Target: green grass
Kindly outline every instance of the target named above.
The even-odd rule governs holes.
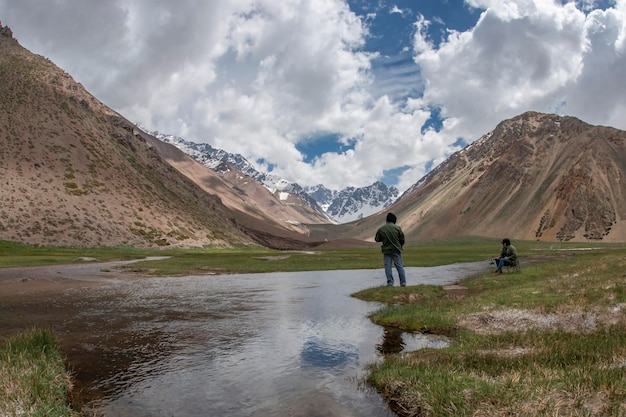
[[[389,297],[400,289],[372,288],[354,295],[358,298],[388,302],[388,306],[372,314],[373,322],[413,331],[426,330],[452,336],[451,347],[443,349],[426,349],[416,352],[388,356],[380,363],[371,365],[369,382],[396,406],[399,415],[440,416],[557,416],[626,416],[626,249],[575,252],[570,256],[524,265],[521,274],[475,276],[460,282],[470,290],[464,298],[452,298],[429,286],[407,287],[401,291],[419,294],[415,303],[398,302],[407,298]],[[512,313],[508,321],[498,322]]]
[[[223,249],[205,248],[181,249],[142,249],[123,246],[112,248],[58,248],[30,246],[0,240],[0,267],[46,265],[79,262],[81,258],[92,258],[101,261],[140,259],[149,256],[169,256],[169,259],[154,261],[144,261],[134,264],[131,268],[139,272],[144,272],[155,275],[184,275],[214,273],[246,273],[288,271],[365,269],[382,268],[382,257],[378,245],[357,248],[335,249],[313,249],[309,251],[278,251],[255,246]],[[403,255],[404,265],[410,267],[442,265],[461,262],[481,261],[497,255],[499,251],[499,239],[475,237],[465,237],[452,240],[443,240],[406,245]],[[568,243],[549,243],[529,241],[514,242],[522,257],[532,254],[553,254],[563,250],[589,245]],[[619,247],[624,245],[593,244],[595,247],[604,248]]]
[[[323,270],[374,268],[382,262],[380,256],[373,251],[369,253],[362,250],[285,251],[278,251],[262,248],[247,248],[189,251],[174,254],[171,258],[163,260],[145,261],[133,264],[131,268],[136,271],[142,271],[157,275],[186,275],[212,273],[250,273]]]
[[[147,256],[159,254],[159,252],[154,250],[147,250],[128,247],[104,248],[79,248],[57,247],[43,247],[26,245],[7,241],[0,240],[0,267],[18,267],[63,264],[79,262],[81,258],[86,257],[96,259],[100,261],[140,259]]]
[[[259,247],[241,247],[222,249],[140,249],[128,247],[106,248],[56,248],[27,246],[4,241],[0,241],[0,267],[46,265],[78,262],[82,258],[93,258],[101,261],[139,259],[149,256],[168,256],[168,259],[137,262],[133,264],[130,268],[136,271],[157,275],[184,275],[214,273],[246,273],[324,270],[369,269],[382,267],[382,257],[378,245],[364,248],[330,249],[303,251],[280,251]],[[405,266],[424,266],[485,259],[487,244],[483,248],[476,246],[470,249],[468,245],[453,245],[442,244],[435,246],[406,246],[404,256]]]
[[[72,410],[69,404],[69,399],[72,385],[54,338],[48,330],[34,329],[16,336],[0,348],[0,415],[5,416],[77,417],[81,415]]]

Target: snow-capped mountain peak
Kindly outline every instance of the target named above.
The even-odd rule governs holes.
[[[308,204],[315,210],[339,223],[344,223],[363,218],[375,213],[389,206],[397,199],[399,192],[396,187],[388,186],[381,182],[377,182],[367,187],[358,188],[348,187],[340,191],[330,190],[321,184],[310,187],[303,187],[296,183],[271,173],[258,171],[246,158],[238,154],[232,154],[220,149],[214,148],[208,144],[200,144],[188,141],[179,137],[152,132],[155,137],[164,142],[175,146],[205,166],[217,172],[225,172],[231,165],[261,184],[282,201],[287,200],[290,195],[295,195]]]

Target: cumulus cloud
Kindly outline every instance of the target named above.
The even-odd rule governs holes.
[[[488,131],[501,120],[512,117],[528,110],[573,115],[593,124],[606,124],[625,129],[626,121],[622,116],[626,100],[624,78],[626,65],[624,47],[626,1],[619,0],[614,7],[605,11],[595,10],[587,14],[572,3],[563,4],[539,0],[467,0],[468,5],[484,10],[475,26],[467,32],[450,32],[445,42],[435,49],[429,41],[427,32],[419,29],[414,36],[415,61],[428,81],[424,96],[425,101],[442,109],[442,116],[458,121],[448,133],[471,140]]]
[[[30,50],[48,57],[71,74],[104,103],[145,127],[235,152],[304,186],[322,183],[333,188],[368,185],[400,167],[399,188],[405,189],[459,147],[459,138],[469,143],[495,127],[499,121],[532,110],[573,115],[591,123],[625,127],[625,76],[626,0],[617,0],[611,8],[595,9],[596,1],[563,2],[539,0],[465,0],[465,6],[480,11],[480,17],[468,31],[447,30],[443,41],[430,39],[433,25],[440,28],[446,17],[434,16],[432,22],[419,13],[419,5],[406,11],[382,0],[359,15],[343,0],[232,0],[225,2],[150,0],[109,1],[91,0],[57,0],[53,2],[0,0],[0,19],[12,28],[17,39]],[[374,20],[393,15],[410,23],[414,31],[396,32],[412,36],[412,55],[383,56],[366,45],[381,34],[370,33]],[[326,134],[338,138],[337,151],[305,156],[298,146]],[[434,115],[442,118],[432,125]]]

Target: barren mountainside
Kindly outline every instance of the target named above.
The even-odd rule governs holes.
[[[507,236],[516,239],[555,241],[591,241],[626,242],[626,191],[624,182],[626,171],[626,132],[608,127],[589,125],[575,118],[528,112],[516,117],[502,122],[495,129],[462,150],[455,153],[406,192],[389,210],[396,212],[408,239],[414,241],[468,235],[492,236],[498,238]],[[334,238],[353,237],[371,241],[375,229],[384,221],[384,213],[340,227],[314,229],[313,236]]]
[[[282,227],[306,233],[306,228],[302,225],[310,223],[330,223],[330,219],[310,196],[303,192],[299,192],[301,187],[297,184],[285,182],[285,187],[270,186],[262,181],[270,175],[257,171],[244,157],[211,147],[209,144],[196,144],[175,136],[152,133],[141,132],[159,151],[166,160],[209,192],[217,191],[225,205],[235,210],[243,211],[260,220],[278,221]],[[219,177],[224,184],[217,184],[215,179],[206,183],[193,172],[184,173],[192,160],[183,157],[183,152],[204,167],[209,168],[209,172],[200,176]],[[203,171],[196,166],[194,172]],[[148,138],[159,139],[158,142]],[[213,184],[220,189],[213,188]]]
[[[139,134],[130,122],[98,101],[70,76],[47,59],[31,53],[19,45],[8,28],[4,28],[0,38],[0,239],[32,244],[58,246],[112,246],[119,245],[148,246],[227,246],[239,244],[262,244],[274,247],[296,247],[310,244],[301,242],[301,234],[280,228],[276,230],[262,222],[260,226],[252,219],[225,206],[217,195],[208,192],[169,164],[146,138]]]
[[[308,232],[307,223],[328,223],[328,219],[314,210],[296,196],[290,195],[284,199],[279,198],[253,179],[229,164],[225,163],[217,171],[206,167],[178,148],[142,131],[136,130],[136,135],[142,137],[169,164],[208,193],[217,195],[222,203],[231,210],[237,224],[244,228],[247,234],[254,237],[257,242],[269,247],[282,248],[292,248],[311,245],[306,236]]]

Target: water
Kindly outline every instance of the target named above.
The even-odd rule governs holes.
[[[405,334],[384,329],[371,323],[367,316],[381,306],[349,297],[355,291],[385,284],[383,270],[358,270],[290,273],[150,278],[123,280],[103,286],[66,289],[56,295],[39,295],[36,310],[32,308],[33,296],[20,304],[18,298],[11,304],[2,303],[2,325],[11,322],[11,317],[18,313],[20,323],[43,324],[52,327],[74,372],[88,409],[97,411],[107,417],[146,416],[393,416],[377,393],[363,383],[367,365],[381,360],[383,353],[444,346],[449,342],[441,337]],[[407,284],[449,284],[473,273],[486,271],[485,263],[467,263],[431,268],[407,268]]]

